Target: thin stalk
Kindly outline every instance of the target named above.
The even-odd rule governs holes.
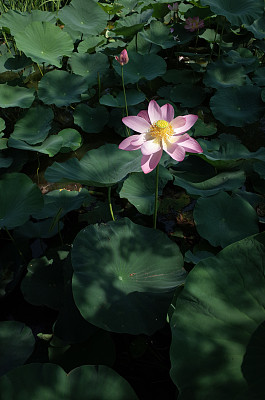
[[[38,68],[43,78],[43,73],[38,63],[37,64]]]
[[[21,258],[25,263],[26,261],[26,260],[23,254],[17,245],[16,242],[11,234],[7,228],[5,226],[5,231],[6,231],[9,237],[13,243],[19,254]]]
[[[126,92],[124,82],[124,78],[123,65],[121,65],[121,73],[123,89],[125,105],[126,115],[128,118],[128,110],[127,103]],[[126,135],[129,136],[130,136],[130,130],[126,125]]]
[[[108,202],[111,216],[113,221],[115,221],[115,220],[112,207],[111,200],[111,186],[109,186],[108,189]]]
[[[156,168],[156,172],[155,193],[155,203],[154,208],[153,221],[153,225],[154,229],[156,229],[157,221],[158,202],[158,192],[159,174],[159,163]]]
[[[7,47],[9,52],[12,54],[10,47],[8,43],[8,41],[6,35],[4,31],[2,31],[3,37],[4,37],[5,43]]]
[[[98,81],[98,97],[100,101],[101,88],[101,84],[100,75],[98,71],[97,75]]]

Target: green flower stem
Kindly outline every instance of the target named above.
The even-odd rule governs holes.
[[[124,82],[124,78],[123,65],[121,65],[121,73],[123,89],[125,105],[126,115],[128,118],[128,110],[127,103],[126,92]],[[127,137],[130,136],[130,130],[126,125],[126,131]]]
[[[7,228],[5,226],[5,230],[11,240],[12,241],[20,256],[23,261],[26,262],[26,260],[23,254],[17,245],[17,244],[13,237]]]
[[[158,192],[159,174],[159,163],[156,168],[156,179],[155,196],[155,202],[153,218],[153,226],[155,230],[156,228],[157,220],[158,202]]]
[[[112,207],[111,200],[111,186],[109,186],[108,189],[108,202],[111,216],[113,221],[115,221],[115,220]]]

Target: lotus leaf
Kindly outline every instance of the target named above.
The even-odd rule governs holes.
[[[197,230],[200,235],[207,240],[214,246],[220,246],[225,247],[232,243],[259,232],[258,219],[256,212],[248,202],[238,195],[230,196],[225,192],[220,192],[210,197],[206,198],[201,197],[197,201],[194,211],[194,218]]]
[[[127,218],[119,221],[98,225],[91,225],[79,232],[73,244],[72,257],[72,263],[74,272],[72,281],[74,300],[82,315],[90,322],[104,329],[117,332],[125,332],[133,334],[143,333],[150,334],[164,325],[166,314],[173,289],[182,283],[185,275],[182,269],[183,259],[177,245],[169,240],[167,236],[160,231],[134,224]]]
[[[182,292],[177,299],[176,308],[171,321],[172,336],[171,355],[171,376],[180,391],[182,400],[194,398],[198,400],[208,400],[237,399],[246,400],[252,397],[253,391],[259,386],[254,373],[257,369],[257,353],[251,357],[252,347],[258,327],[264,320],[264,310],[265,306],[264,291],[265,284],[264,273],[265,239],[264,233],[246,238],[227,247],[216,256],[200,261],[189,274]],[[259,340],[256,349],[261,351]],[[264,390],[262,378],[260,382]],[[249,388],[246,381],[250,383]]]
[[[12,229],[25,223],[34,212],[38,212],[43,206],[43,201],[41,193],[38,187],[34,184],[32,182],[30,178],[23,173],[12,173],[3,175],[0,181],[0,191],[1,195],[0,208],[0,228]]]

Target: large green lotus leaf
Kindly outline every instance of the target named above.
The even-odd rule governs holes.
[[[37,21],[30,24],[22,31],[17,33],[14,35],[16,42],[17,48],[22,51],[36,63],[45,63],[53,65],[59,68],[61,67],[61,58],[64,56],[71,56],[73,49],[73,42],[69,35],[58,27],[48,22],[43,22]]]
[[[161,87],[158,89],[158,93],[161,97],[168,98],[172,101],[176,103],[181,103],[181,107],[195,107],[201,104],[205,97],[204,89],[201,87],[188,84],[177,84],[179,85]]]
[[[122,400],[127,399],[134,400],[138,399],[135,393],[127,381],[112,369],[106,366],[92,366],[84,365],[73,370],[67,374],[60,366],[50,363],[31,363],[15,369],[0,379],[0,390],[4,399],[21,400],[35,399],[42,400],[59,400],[63,399],[72,400],[85,400],[89,399],[112,400]]]
[[[229,246],[223,250],[215,257],[211,257],[201,261],[196,266],[189,274],[182,292],[177,300],[176,308],[171,321],[172,341],[170,352],[172,366],[171,375],[181,394],[181,399],[186,400],[194,399],[199,400],[219,400],[228,399],[239,400],[260,399],[264,397],[252,397],[252,384],[248,390],[246,380],[242,377],[247,375],[245,363],[248,363],[248,368],[252,367],[252,373],[257,367],[256,358],[244,359],[249,353],[253,333],[264,320],[265,299],[264,295],[265,285],[264,273],[265,237],[263,233],[242,240]],[[265,373],[261,367],[260,373]]]
[[[171,36],[170,31],[166,25],[161,22],[157,21],[152,21],[150,24],[150,29],[140,32],[140,34],[147,42],[152,43],[156,45],[158,45],[164,49],[170,48],[175,46],[176,44],[175,40],[174,40],[172,34]]]
[[[249,236],[259,232],[258,219],[256,212],[250,204],[240,196],[236,195],[231,197],[224,191],[207,198],[199,198],[195,206],[193,215],[198,233],[204,238],[208,240],[213,246],[220,246],[225,247],[230,244]]]
[[[200,157],[207,160],[211,164],[215,167],[219,169],[229,169],[229,168],[241,165],[244,160],[250,160],[252,159],[263,160],[265,156],[265,148],[263,147],[259,148],[256,152],[250,152],[240,141],[237,137],[229,134],[220,134],[217,139],[212,139],[211,141],[200,139],[198,140],[203,150],[203,153]]]
[[[119,19],[116,24],[114,31],[116,35],[127,36],[132,36],[136,34],[149,22],[152,16],[153,10],[149,9],[140,14],[136,13],[134,13],[131,15]]]
[[[196,155],[191,155],[187,157],[180,163],[179,163],[172,168],[171,171],[172,174],[178,176],[187,181],[200,183],[200,182],[208,180],[211,178],[215,177],[216,173],[215,169],[211,166],[205,161],[201,158]]]
[[[132,53],[128,53],[130,60],[128,64],[123,67],[125,84],[138,82],[140,79],[144,78],[148,80],[152,80],[159,76],[163,76],[166,71],[166,64],[165,60],[161,57],[157,55],[153,54],[147,56],[130,52]],[[121,76],[121,67],[118,62],[114,62],[113,66],[116,72]]]
[[[123,92],[119,92],[116,97],[114,97],[110,94],[103,95],[100,99],[100,104],[113,107],[117,107],[121,108],[125,107],[124,94]],[[127,106],[130,106],[138,104],[144,101],[145,99],[145,94],[135,89],[130,89],[126,90],[126,96]]]
[[[0,87],[0,107],[3,108],[16,107],[25,108],[29,108],[34,100],[35,98],[34,94],[35,90],[33,89],[28,89],[24,87],[14,86],[10,86],[6,83],[7,84],[1,84]]]
[[[16,122],[13,133],[12,132],[11,137],[18,140],[22,140],[26,142],[31,145],[42,143],[46,138],[49,132],[54,115],[52,109],[38,105],[37,107],[31,107],[27,112],[20,120]]]
[[[50,72],[45,74],[39,83],[38,88],[38,95],[40,99],[46,104],[54,104],[58,107],[71,105],[69,104],[73,103],[81,101],[81,94],[87,90],[87,84],[84,78],[77,75],[68,73],[67,71],[59,70],[54,70]]]
[[[106,28],[108,19],[108,15],[104,12],[96,1],[90,0],[72,0],[70,5],[63,7],[58,13],[58,18],[68,27],[73,31],[79,34],[83,34],[85,36],[96,35],[102,32]]]
[[[164,325],[167,311],[169,306],[168,301],[172,296],[172,290],[183,283],[185,274],[183,268],[183,258],[177,245],[170,240],[167,236],[160,231],[134,224],[128,218],[99,225],[91,225],[79,232],[74,242],[72,252],[73,278],[72,283],[74,299],[76,304],[84,318],[95,325],[107,330],[135,334],[145,333],[149,335]]]
[[[212,87],[217,89],[222,88],[238,86],[243,86],[246,82],[246,75],[243,67],[239,65],[235,64],[230,64],[223,61],[225,60],[220,60],[215,62],[208,65],[206,73],[204,77],[204,84],[207,86]]]
[[[253,167],[254,171],[255,171],[259,174],[262,179],[265,179],[265,158],[263,162],[262,161],[254,163]]]
[[[199,196],[206,197],[213,195],[223,190],[231,191],[240,187],[244,184],[246,178],[244,171],[228,171],[219,174],[206,180],[199,182],[193,182],[182,178],[182,173],[178,174],[174,173],[175,178],[174,181],[174,185],[180,186],[186,190],[188,194],[193,195]]]
[[[62,137],[63,140],[62,147],[60,150],[61,153],[65,153],[77,150],[81,145],[82,143],[82,137],[80,133],[76,130],[71,128],[66,128],[59,132],[58,131],[58,136]]]
[[[41,219],[45,218],[54,217],[60,212],[60,217],[62,217],[69,212],[76,209],[79,209],[84,202],[88,203],[94,201],[92,197],[89,193],[87,189],[83,188],[79,191],[81,192],[75,191],[71,191],[64,189],[54,190],[47,193],[43,196],[44,200],[44,208],[37,213],[32,215],[34,218]]]
[[[49,155],[49,157],[52,157],[59,152],[63,144],[63,140],[61,136],[54,135],[50,135],[41,145],[38,145],[32,146],[21,140],[13,139],[15,138],[10,137],[8,142],[8,146],[11,147],[18,149],[33,151]]]
[[[98,48],[107,43],[107,38],[106,40],[105,36],[101,35],[102,36],[90,36],[81,42],[78,46],[78,52],[81,53],[92,53]]]
[[[265,67],[260,67],[255,70],[252,80],[259,86],[265,86]]]
[[[0,168],[7,168],[12,164],[13,160],[13,158],[11,157],[5,157],[3,153],[4,152],[0,152]],[[0,141],[0,147],[1,145],[1,139]]]
[[[98,74],[101,76],[106,72],[109,67],[109,62],[108,58],[105,54],[99,53],[93,54],[83,53],[74,53],[69,60],[69,63],[72,69],[75,74],[80,75],[85,78],[85,83],[86,81],[87,86],[91,87],[97,85],[98,81]]]
[[[9,10],[2,14],[0,21],[0,26],[8,28],[13,36],[25,30],[26,27],[33,22],[39,21],[40,22],[56,22],[56,17],[53,13],[45,11],[37,10],[33,10],[29,13],[30,12],[22,12],[14,10]]]
[[[202,0],[201,3],[204,6],[210,6],[211,10],[216,14],[225,16],[231,24],[236,26],[240,26],[245,24],[248,25],[252,24],[254,20],[262,16],[264,9],[264,4],[263,0]]]
[[[102,186],[111,186],[121,181],[131,172],[140,172],[141,170],[140,164],[141,158],[138,152],[129,152],[120,150],[117,145],[111,144],[106,144],[96,149],[88,151],[80,161],[75,158],[70,159],[65,162],[61,163],[56,162],[46,170],[45,179],[50,182],[76,182],[87,185]]]
[[[128,53],[139,53],[139,54],[148,56],[151,54],[157,54],[161,49],[161,47],[157,45],[148,43],[139,33],[137,34],[136,34],[128,45],[127,48]]]
[[[15,234],[20,237],[23,238],[28,238],[32,239],[41,238],[50,238],[56,235],[58,235],[58,231],[60,231],[63,229],[64,225],[62,221],[58,221],[53,219],[54,218],[49,218],[44,220],[38,221],[28,221],[24,224],[15,229]]]
[[[131,174],[125,181],[119,193],[121,198],[127,198],[131,204],[135,206],[140,213],[147,215],[151,215],[154,213],[155,193],[156,188],[155,181],[155,176],[156,172],[153,171],[147,175],[140,173]],[[160,165],[159,174],[159,195],[161,195],[164,187],[170,179],[172,181],[172,176],[168,170]]]
[[[7,57],[5,63],[4,61],[3,68],[7,71],[9,71],[18,72],[28,67],[32,67],[32,61],[29,57],[28,59],[24,54],[18,54],[14,56],[11,55]],[[4,72],[6,71],[2,71],[0,72]]]
[[[210,101],[210,107],[216,119],[217,119],[227,126],[233,126],[240,127],[257,121],[262,115],[264,111],[264,105],[261,99],[261,88],[251,85],[246,85],[239,87],[231,87],[219,89],[212,97]]]
[[[208,123],[206,123],[200,119],[198,119],[196,123],[192,129],[194,138],[195,137],[204,137],[213,135],[217,132],[216,123],[212,122]]]
[[[3,175],[0,181],[0,228],[12,229],[25,223],[34,212],[38,212],[43,206],[43,200],[42,195],[38,187],[33,183],[29,177],[22,173],[16,173],[12,173]]]
[[[249,49],[242,47],[243,48],[238,48],[235,50],[231,50],[227,53],[227,57],[225,59],[226,62],[233,63],[237,64],[238,66],[240,65],[244,67],[246,73],[248,73],[254,71],[259,65],[259,61],[257,57],[253,56],[253,54]]]
[[[264,15],[254,21],[251,25],[246,25],[245,28],[253,33],[254,37],[257,39],[261,39],[261,40],[265,38],[265,15],[263,14]]]
[[[9,371],[23,364],[29,357],[34,350],[35,340],[30,328],[29,328],[20,322],[14,321],[0,321],[0,355],[1,353],[0,362],[0,376],[4,375]]]
[[[254,332],[251,337],[247,346],[242,365],[242,371],[243,375],[247,382],[253,396],[252,398],[259,399],[265,398],[265,389],[263,384],[264,380],[264,372],[263,368],[265,360],[264,335],[265,337],[265,322],[262,322]]]
[[[109,118],[109,114],[107,109],[103,105],[98,105],[95,107],[90,107],[85,104],[78,104],[74,112],[74,120],[75,124],[79,125],[85,132],[90,133],[97,133],[101,132],[103,128],[107,123]]]

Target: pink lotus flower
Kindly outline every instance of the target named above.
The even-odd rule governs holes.
[[[191,32],[193,32],[199,29],[204,27],[204,21],[199,19],[199,17],[194,17],[192,18],[190,17],[186,19],[186,25],[183,27],[187,30]]]
[[[194,125],[199,117],[191,114],[174,118],[174,109],[172,105],[166,104],[161,107],[153,100],[149,102],[148,110],[141,110],[137,116],[129,116],[122,119],[123,123],[130,128],[140,134],[130,136],[122,141],[119,146],[119,149],[130,151],[141,149],[143,156],[141,162],[141,167],[144,173],[147,174],[156,168],[161,158],[163,150],[167,152],[172,158],[179,162],[185,158],[185,152],[200,153],[203,151],[201,147],[197,141],[189,136],[186,132]]]
[[[128,54],[126,49],[124,49],[120,54],[120,56],[115,56],[115,58],[120,64],[122,66],[128,63],[129,61],[129,59]]]

